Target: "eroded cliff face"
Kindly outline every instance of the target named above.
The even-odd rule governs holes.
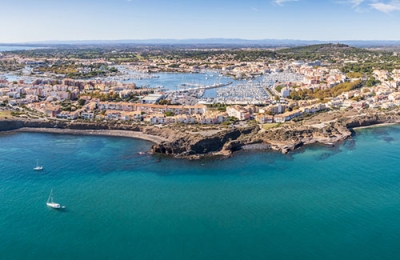
[[[23,127],[24,123],[23,121],[7,120],[0,120],[0,132],[3,131],[8,131],[18,129]]]
[[[211,136],[203,136],[199,134],[182,134],[177,138],[170,142],[163,142],[159,144],[153,145],[152,150],[154,153],[171,154],[181,157],[185,157],[187,156],[191,157],[199,155],[215,154],[216,153],[224,155],[229,155],[234,149],[234,145],[229,145],[235,142],[241,142],[246,143],[246,140],[249,136],[258,132],[258,126],[252,126],[254,127],[236,128],[221,131]],[[242,138],[244,140],[238,140]]]
[[[6,120],[0,121],[0,131],[6,131],[13,130],[25,127],[36,128],[54,128],[84,130],[123,130],[139,132],[150,135],[161,137],[167,140],[152,146],[152,152],[157,153],[173,155],[179,157],[192,158],[196,158],[207,155],[218,155],[229,156],[235,151],[241,149],[244,145],[264,143],[267,147],[286,153],[304,145],[315,143],[332,144],[349,138],[352,134],[351,129],[355,127],[368,126],[385,123],[400,123],[400,112],[394,111],[388,113],[378,112],[365,114],[348,117],[339,117],[334,120],[319,124],[314,125],[290,124],[285,124],[281,127],[267,130],[263,130],[256,126],[221,129],[214,134],[210,135],[204,135],[194,132],[190,132],[190,126],[180,127],[162,127],[131,124],[131,125],[112,122],[101,122],[93,123],[60,121],[56,120],[52,121],[30,120]]]
[[[65,129],[88,130],[120,130],[141,131],[140,127],[136,125],[128,125],[113,123],[115,124],[102,122],[94,123],[77,122],[63,121],[54,120],[50,121],[36,120],[2,120],[0,123],[0,131],[5,131],[14,130],[25,127],[36,128],[56,128]]]
[[[242,128],[226,130],[212,136],[204,137],[199,135],[185,134],[178,135],[175,133],[170,134],[166,133],[164,137],[169,138],[170,142],[165,142],[152,146],[152,151],[155,153],[169,154],[181,157],[203,156],[208,154],[229,156],[235,151],[241,149],[244,145],[261,143],[266,144],[272,149],[286,153],[308,144],[318,143],[330,145],[347,139],[352,136],[352,128],[357,127],[368,126],[385,123],[396,123],[400,122],[400,115],[396,113],[386,114],[378,113],[351,117],[339,118],[331,122],[321,124],[313,126],[305,126],[298,124],[288,125],[264,131],[256,127]],[[158,134],[153,131],[152,134]]]
[[[284,127],[271,130],[265,132],[260,134],[260,138],[266,143],[270,144],[272,149],[282,151],[282,153],[286,153],[300,147],[304,145],[315,143],[330,144],[345,140],[353,134],[345,126],[339,123],[331,123],[320,127],[304,126],[300,126],[287,128]]]
[[[163,142],[152,147],[153,153],[171,154],[179,157],[202,156],[208,154],[230,156],[235,151],[241,149],[244,145],[264,143],[273,149],[286,153],[304,145],[318,142],[328,144],[344,140],[353,134],[346,127],[339,123],[332,123],[320,128],[312,127],[311,126],[305,127],[300,126],[282,127],[266,131],[260,130],[258,126],[243,128],[232,129],[220,132],[214,135],[208,137],[204,137],[199,135],[182,135],[177,138],[172,138],[172,141],[167,142]]]
[[[351,118],[344,118],[339,120],[339,122],[346,126],[347,128],[364,127],[378,124],[389,123],[400,123],[400,113],[392,112],[394,113],[377,113],[364,115]]]

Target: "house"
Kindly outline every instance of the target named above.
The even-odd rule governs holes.
[[[74,120],[78,118],[79,116],[79,112],[77,111],[70,112],[68,111],[62,111],[55,116],[58,118],[66,119],[70,120]]]
[[[282,115],[275,115],[274,118],[274,122],[279,123],[284,123],[286,120],[286,116]]]
[[[196,117],[187,115],[177,115],[179,116],[175,116],[176,122],[177,123],[181,123],[188,124],[197,123],[197,121]]]
[[[42,107],[41,112],[42,112],[47,116],[52,118],[56,118],[57,114],[59,114],[61,110],[59,106],[55,106],[51,104],[47,104]]]
[[[255,118],[256,120],[257,121],[262,124],[271,123],[273,123],[274,119],[275,118],[271,115],[261,114],[257,114]]]
[[[104,115],[106,120],[118,120],[120,117],[121,112],[120,111],[112,110],[107,110]]]
[[[237,106],[231,106],[227,107],[226,111],[229,116],[234,117],[240,120],[245,120],[250,118],[250,114],[247,109],[244,108],[240,106],[236,105]]]
[[[163,114],[151,114],[153,115],[149,115],[144,118],[144,121],[149,123],[152,124],[164,124],[166,122],[165,117],[165,115]]]
[[[82,112],[81,114],[81,118],[85,120],[90,120],[94,119],[94,113],[88,112]]]
[[[363,109],[365,106],[365,102],[354,102],[350,105],[354,108],[357,109]]]
[[[400,92],[394,92],[388,95],[388,100],[393,101],[395,101],[400,100]]]
[[[137,111],[134,111],[130,112],[122,112],[120,118],[121,120],[126,121],[140,121],[142,120],[142,116],[141,112]]]
[[[141,103],[144,104],[154,104],[161,100],[164,96],[165,95],[159,94],[151,94],[141,99]]]
[[[201,124],[219,124],[224,122],[227,121],[228,117],[228,115],[227,113],[219,112],[215,112],[212,111],[208,112],[204,115],[197,115],[196,121]]]

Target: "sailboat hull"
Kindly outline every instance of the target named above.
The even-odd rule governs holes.
[[[61,208],[60,204],[51,202],[47,202],[47,204],[46,202],[47,206],[52,207],[50,208],[60,209]]]

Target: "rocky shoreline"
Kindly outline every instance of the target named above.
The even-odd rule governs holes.
[[[284,154],[310,144],[319,143],[329,145],[333,145],[349,138],[354,134],[353,129],[357,128],[383,124],[395,124],[400,123],[400,112],[393,111],[389,113],[383,113],[379,112],[359,115],[348,117],[342,116],[329,121],[312,124],[304,122],[285,124],[281,126],[266,130],[257,125],[244,127],[238,127],[220,128],[207,134],[191,131],[189,125],[179,129],[171,127],[163,127],[134,124],[129,125],[124,124],[99,122],[95,123],[62,121],[28,120],[0,120],[0,132],[40,132],[66,134],[120,136],[146,140],[154,143],[151,149],[152,153],[170,155],[181,158],[196,159],[206,156],[217,156],[230,157],[234,151],[256,147],[260,149],[270,149],[282,152]]]

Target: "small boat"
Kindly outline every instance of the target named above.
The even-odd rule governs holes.
[[[35,168],[32,168],[36,171],[38,171],[43,170],[43,166],[39,166],[38,161],[37,159],[37,164]]]
[[[53,189],[52,189],[49,196],[48,201],[47,199],[46,205],[52,208],[57,209],[65,208],[65,206],[61,206],[60,204],[54,202],[53,199]]]

